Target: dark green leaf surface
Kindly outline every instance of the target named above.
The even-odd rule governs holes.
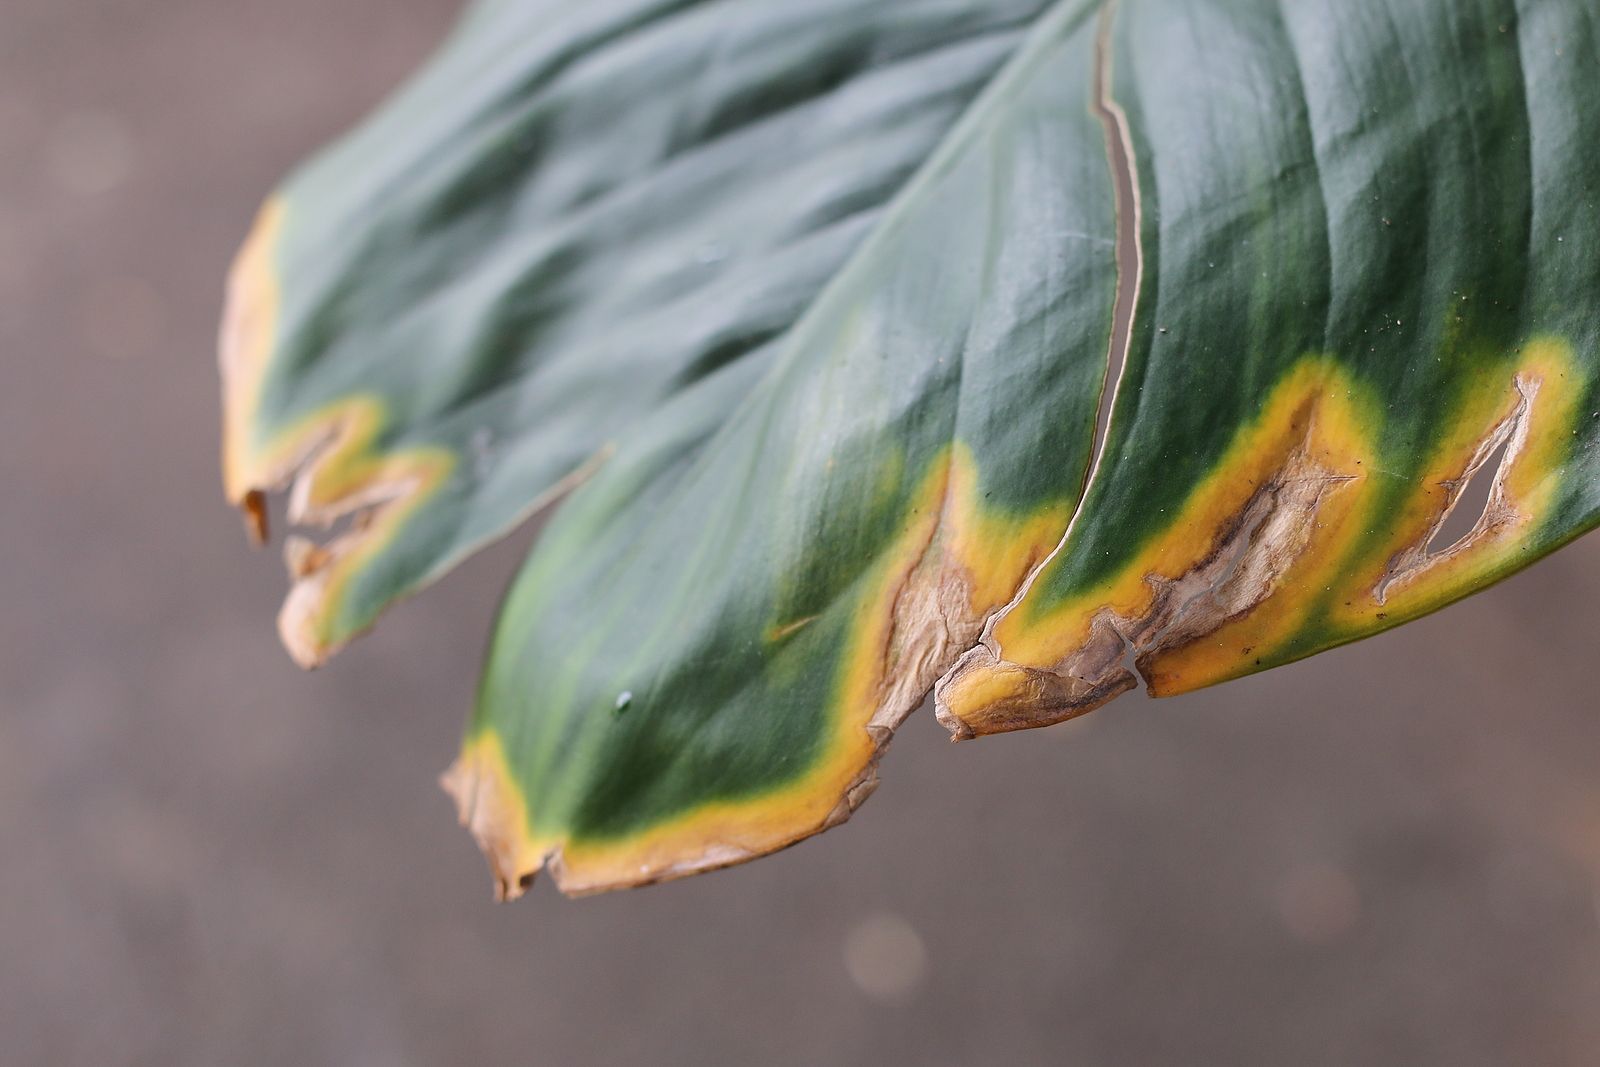
[[[1136,684],[1122,662],[1130,649],[1153,692],[1172,694],[1294,659],[1434,610],[1553,549],[1596,523],[1596,294],[1600,292],[1600,220],[1595,197],[1600,95],[1584,74],[1596,62],[1595,5],[1498,1],[1346,4],[1335,16],[1319,4],[1142,2],[1123,5],[1115,39],[1116,94],[1134,136],[1146,264],[1123,387],[1131,402],[1115,412],[1103,467],[1065,545],[1020,601],[941,686],[941,715],[958,736],[1050,723],[1096,706],[1104,692]],[[1438,536],[1446,517],[1474,475],[1493,484],[1485,513],[1455,545]]]
[[[582,477],[631,424],[677,392],[731,361],[760,360],[862,239],[879,213],[1013,49],[1044,0],[952,4],[941,0],[686,3],[682,0],[521,1],[477,4],[437,59],[380,114],[298,172],[271,200],[235,274],[225,355],[227,492],[261,523],[260,493],[296,479],[290,519],[318,526],[355,514],[356,534],[318,549],[296,541],[289,563],[297,581],[281,620],[285,640],[301,662],[316,663],[372,622],[387,604],[415,589]]]
[[[937,682],[938,715],[958,738],[1057,722],[1094,708],[1140,681],[1168,695],[1279,664],[1429,612],[1526,564],[1600,522],[1599,357],[1600,8],[1571,0],[1355,0],[1339,5],[1270,0],[1062,0],[1032,18],[1026,35],[981,34],[1006,55],[916,166],[794,300],[752,353],[644,390],[608,458],[557,514],[505,603],[464,753],[446,780],[509,896],[546,863],[569,892],[644,883],[759,856],[845,819],[875,784],[877,760],[894,729]],[[723,194],[780,215],[792,206],[762,183],[764,159],[731,170]],[[733,29],[790,8],[746,0],[679,6]],[[1487,503],[1447,536],[1444,523],[1471,486],[1487,486]],[[975,0],[936,6],[953,28],[994,9]],[[708,305],[658,310],[680,333],[698,330]],[[870,62],[837,81],[828,99],[876,76]],[[447,337],[484,325],[464,303]],[[692,248],[706,219],[685,216],[680,237]],[[628,259],[627,239],[607,233],[604,255]],[[752,69],[743,94],[784,75]],[[571,173],[554,154],[527,173]]]
[[[874,235],[786,339],[775,365],[725,425],[702,444],[697,438],[720,420],[720,404],[664,413],[661,432],[627,446],[559,513],[511,594],[493,645],[473,740],[455,781],[467,816],[487,842],[507,892],[555,849],[561,886],[578,892],[677,875],[766,852],[844,819],[872,787],[878,751],[903,717],[1059,538],[1089,461],[1116,290],[1114,198],[1101,127],[1091,110],[1095,6],[1081,2],[1060,6],[883,219]]]

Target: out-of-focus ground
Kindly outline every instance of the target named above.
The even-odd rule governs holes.
[[[284,583],[275,558],[252,554],[217,490],[212,339],[224,267],[259,197],[290,162],[358,115],[424,52],[452,16],[449,0],[3,0],[0,29],[0,1060],[8,1065],[807,1064],[1596,1064],[1600,1058],[1600,720],[1593,681],[1600,616],[1600,539],[1590,539],[1481,597],[1384,638],[1220,689],[1161,703],[1130,697],[1076,725],[952,748],[926,713],[910,721],[886,761],[882,790],[848,826],[753,866],[633,893],[567,903],[544,886],[515,907],[491,905],[486,871],[432,778],[452,757],[498,590],[520,553],[498,548],[402,610],[321,674],[301,675],[276,645],[271,622]]]

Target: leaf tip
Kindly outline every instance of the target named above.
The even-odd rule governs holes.
[[[485,729],[465,744],[460,756],[439,778],[440,787],[454,800],[459,823],[470,832],[484,854],[494,881],[496,901],[512,902],[525,894],[548,858],[530,835],[525,801],[512,779],[497,732]]]
[[[264,546],[269,539],[268,513],[265,493],[258,489],[247,490],[237,505],[241,511],[247,534],[253,547],[259,548]]]

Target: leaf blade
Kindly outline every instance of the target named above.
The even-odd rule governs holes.
[[[466,751],[451,782],[464,818],[489,853],[503,893],[515,896],[542,860],[566,892],[581,893],[681,876],[770,852],[843,821],[874,787],[881,748],[943,670],[1058,539],[1088,467],[1115,295],[1115,225],[1103,130],[1091,107],[1096,11],[1092,3],[1061,3],[892,206],[864,246],[786,338],[772,368],[731,417],[696,445],[674,412],[655,423],[670,445],[639,441],[566,504],[534,551],[501,616]],[[527,836],[507,844],[503,828],[527,818]],[[1057,449],[1045,466],[1031,458],[1041,445]]]
[[[983,6],[919,2],[895,7],[841,0],[801,13],[788,5],[629,0],[606,5],[492,4],[476,6],[441,54],[389,107],[292,177],[267,205],[238,265],[225,330],[225,491],[264,535],[263,494],[292,483],[290,522],[316,527],[355,518],[353,531],[290,559],[294,586],[279,625],[299,661],[315,665],[373,622],[387,604],[414,591],[581,479],[639,416],[723,363],[752,356],[786,328],[866,232],[877,212],[1003,58],[1039,3],[1026,0]]]
[[[1156,2],[1130,6],[1118,40],[1130,71],[1118,82],[1143,138],[1144,194],[1156,205],[1143,239],[1160,249],[1131,365],[1140,405],[1114,423],[1114,462],[1072,542],[940,688],[941,716],[963,736],[1058,721],[1097,707],[1106,685],[1133,680],[1122,661],[1130,651],[1153,694],[1172,695],[1307,656],[1430,612],[1521,567],[1596,524],[1594,508],[1566,509],[1527,482],[1552,478],[1581,493],[1588,478],[1566,476],[1574,437],[1586,446],[1592,430],[1574,422],[1581,395],[1593,395],[1593,303],[1581,297],[1591,267],[1564,274],[1559,314],[1540,289],[1564,242],[1537,238],[1534,165],[1567,171],[1567,192],[1587,186],[1573,140],[1545,141],[1547,156],[1529,150],[1535,117],[1574,116],[1592,126],[1594,108],[1571,80],[1593,40],[1592,21],[1559,5],[1414,5],[1392,19],[1379,5],[1352,8],[1349,32],[1332,33],[1317,11],[1288,5],[1197,5],[1181,10]],[[1489,511],[1462,543],[1442,554],[1425,551],[1479,461],[1511,439]],[[1199,35],[1253,103],[1232,126],[1205,71],[1161,61]],[[1565,90],[1531,91],[1522,52],[1557,35],[1576,53],[1539,67],[1568,80]],[[1226,338],[1240,353],[1201,352],[1203,368],[1229,367],[1227,389],[1199,389],[1182,361]],[[1204,129],[1228,150],[1161,151]],[[1400,55],[1424,80],[1397,84],[1386,59]],[[1295,500],[1296,478],[1342,478]],[[1267,247],[1264,253],[1218,247],[1218,234]],[[1038,707],[1037,688],[1055,692],[1054,707]],[[1252,438],[1248,425],[1277,425]]]

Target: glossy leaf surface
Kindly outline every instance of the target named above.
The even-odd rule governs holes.
[[[790,319],[743,353],[640,394],[610,454],[553,520],[505,603],[465,750],[447,780],[508,896],[546,863],[569,892],[638,884],[741,861],[846,819],[875,784],[878,758],[894,729],[936,683],[937,714],[958,738],[1062,721],[1138,684],[1169,695],[1266,668],[1393,626],[1478,589],[1596,525],[1600,499],[1595,453],[1600,135],[1600,10],[1564,0],[1362,0],[1338,5],[1266,0],[1062,0],[1029,17],[1026,35],[987,35],[1004,53],[892,195],[783,308]],[[787,211],[757,160],[731,177],[723,195]],[[752,1],[678,6],[716,12],[720,34],[791,8]],[[1447,531],[1447,518],[1475,487],[1487,501]],[[989,4],[937,4],[953,27]],[[832,88],[830,97],[876,75],[871,61]],[[706,307],[697,304],[676,326],[693,334]],[[668,114],[690,105],[661,89]]]
[[[437,58],[378,115],[292,176],[267,204],[233,273],[223,347],[226,489],[264,535],[263,492],[291,484],[290,521],[315,528],[347,521],[350,531],[320,546],[296,538],[288,555],[294,586],[279,621],[284,640],[299,661],[313,666],[373,622],[379,613],[589,474],[630,427],[665,399],[729,362],[762,361],[1018,42],[1044,0],[951,5],[943,0],[695,3],[673,0],[479,2]]]

